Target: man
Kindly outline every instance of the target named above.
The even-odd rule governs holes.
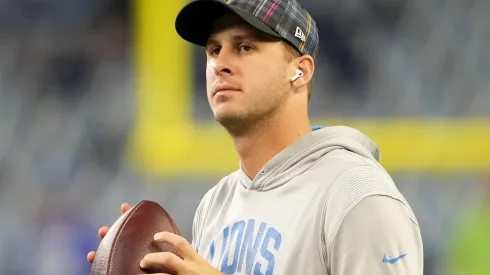
[[[181,10],[176,21],[176,30],[182,38],[192,43],[205,47],[207,58],[207,96],[216,120],[228,131],[240,160],[240,169],[225,177],[204,196],[194,217],[192,245],[182,238],[169,233],[157,234],[155,241],[170,243],[176,247],[184,259],[165,253],[148,254],[141,262],[142,267],[161,265],[174,269],[178,274],[327,274],[336,275],[385,274],[422,275],[423,263],[422,242],[418,223],[409,205],[397,189],[391,178],[378,162],[380,153],[375,144],[360,132],[348,127],[311,127],[308,118],[308,107],[319,41],[315,23],[309,14],[294,0],[198,0],[189,4]],[[106,226],[98,232],[102,238],[108,230]],[[92,251],[88,256],[91,262],[94,256]],[[123,204],[123,213],[130,205]]]

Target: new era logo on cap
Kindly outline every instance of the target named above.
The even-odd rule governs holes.
[[[301,41],[305,42],[306,41],[306,37],[302,30],[298,27],[296,27],[296,29],[295,36],[301,39]]]

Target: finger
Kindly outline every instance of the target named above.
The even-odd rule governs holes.
[[[104,226],[100,228],[98,232],[98,234],[101,239],[105,237],[105,236],[109,230],[109,227],[105,226]]]
[[[157,253],[149,253],[141,260],[140,265],[141,268],[145,269],[156,266],[163,266],[179,273],[180,271],[184,269],[185,265],[183,260],[176,255],[170,252],[159,252]]]
[[[90,251],[87,255],[87,259],[89,263],[93,263],[93,262],[95,258],[95,251]]]
[[[192,260],[197,259],[197,255],[196,251],[195,251],[187,240],[181,236],[168,232],[161,232],[156,234],[155,233],[154,240],[157,242],[162,243],[164,242],[169,244],[173,246],[181,256],[185,259],[190,259]]]
[[[121,214],[123,214],[128,211],[131,207],[131,205],[127,203],[123,203],[121,206]]]

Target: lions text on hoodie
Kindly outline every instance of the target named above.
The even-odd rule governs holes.
[[[298,140],[271,159],[252,181],[241,169],[225,177],[205,195],[199,205],[194,218],[192,243],[197,252],[213,266],[225,274],[253,274],[282,275],[299,274],[318,275],[322,274],[337,275],[386,274],[409,275],[423,275],[423,246],[418,222],[408,203],[396,187],[391,177],[379,163],[380,150],[367,136],[352,128],[343,126],[336,126],[317,129]]]

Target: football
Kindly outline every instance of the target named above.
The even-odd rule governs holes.
[[[156,233],[165,231],[181,235],[174,221],[163,207],[156,202],[143,200],[118,218],[101,241],[96,253],[95,258],[93,262],[90,275],[131,275],[161,273],[175,274],[176,273],[163,267],[147,269],[141,269],[139,263],[147,253],[161,252],[172,252],[180,257],[174,247],[168,244],[160,244],[155,242],[153,238]]]

